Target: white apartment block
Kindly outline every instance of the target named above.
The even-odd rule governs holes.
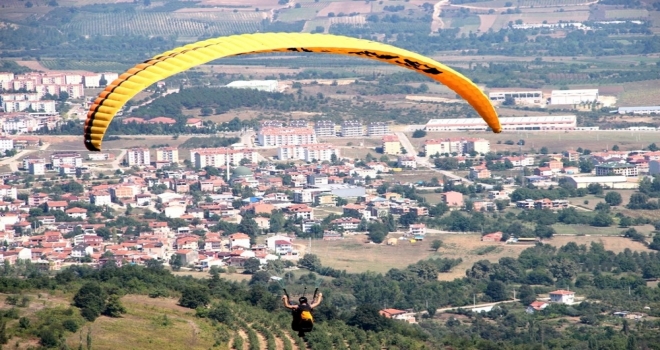
[[[389,123],[385,122],[372,122],[368,124],[367,129],[367,135],[370,136],[382,136],[390,133]]]
[[[14,143],[13,139],[5,137],[0,137],[0,151],[4,152],[4,151],[13,149],[14,147]]]
[[[156,149],[156,161],[159,162],[167,162],[178,163],[179,160],[178,149],[174,147],[168,147],[164,148],[160,148]]]
[[[25,115],[20,117],[12,118],[5,119],[2,125],[2,130],[7,133],[15,133],[19,134],[31,132],[36,131],[39,127],[39,122],[34,118]]]
[[[258,141],[260,145],[266,147],[292,145],[313,144],[318,142],[313,128],[277,128],[267,127],[261,129],[258,134]]]
[[[327,161],[331,161],[333,153],[338,159],[340,156],[338,148],[329,144],[308,144],[306,145],[284,146],[278,148],[277,155],[279,160],[288,160],[292,159],[303,160],[307,162],[311,162],[315,160],[320,162]]]
[[[128,166],[133,166],[150,165],[150,154],[149,149],[141,148],[134,148],[128,150],[126,156],[126,162]]]
[[[71,152],[72,153],[66,152],[68,153],[55,153],[51,155],[51,161],[53,170],[59,171],[61,166],[71,166],[75,168],[82,166],[82,157],[79,153]]]
[[[223,147],[219,148],[208,148],[194,149],[190,151],[190,158],[196,168],[203,168],[207,166],[218,167],[222,167],[228,164],[235,166],[240,165],[241,160],[246,159],[250,161],[250,163],[258,163],[258,155],[256,151],[252,149],[228,147],[228,148]]]
[[[3,110],[8,113],[21,112],[30,109],[37,112],[52,113],[56,113],[56,105],[55,101],[50,100],[38,101],[4,101],[3,99],[2,106]]]
[[[577,120],[575,115],[565,115],[563,116],[544,116],[522,117],[505,117],[499,118],[503,131],[512,130],[573,130],[577,127],[576,124]],[[488,130],[488,126],[482,118],[457,118],[455,119],[432,119],[426,124],[424,129],[429,132],[448,131]]]
[[[315,123],[314,128],[317,137],[332,137],[336,136],[336,132],[335,129],[336,127],[335,123],[329,120],[322,120]]]
[[[595,175],[597,176],[620,175],[628,177],[634,177],[638,176],[638,170],[637,166],[631,164],[623,163],[604,163],[595,166]]]
[[[343,121],[341,125],[341,133],[342,137],[351,137],[362,136],[364,135],[363,126],[361,122],[356,120],[349,120],[347,121]]]
[[[28,165],[28,170],[29,174],[34,175],[45,175],[46,165],[44,160],[42,159],[37,159],[39,160],[34,160],[29,162]]]
[[[484,154],[490,152],[490,145],[488,140],[476,138],[448,138],[446,139],[430,139],[425,142],[425,152],[427,156],[430,156],[438,154],[442,155],[446,153],[454,153],[463,154],[473,151]]]

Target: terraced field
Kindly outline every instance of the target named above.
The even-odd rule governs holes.
[[[219,11],[213,12],[204,11],[195,13],[185,12],[164,13],[158,12],[150,13],[146,12],[130,14],[126,13],[87,13],[80,15],[68,25],[67,29],[73,29],[84,35],[131,35],[164,36],[175,35],[194,37],[212,33],[222,35],[256,32],[261,29],[261,21],[265,18],[261,12],[240,12]]]

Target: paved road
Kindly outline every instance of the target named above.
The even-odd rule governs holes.
[[[124,148],[119,155],[111,162],[112,169],[119,169],[120,167],[120,165],[127,152],[126,148],[125,150]]]
[[[47,149],[50,145],[50,143],[42,143],[44,144],[38,148],[40,149],[24,150],[17,153],[12,157],[0,161],[0,165],[9,165],[11,172],[19,172],[19,165],[21,162],[18,158],[23,158],[37,151],[43,151]]]
[[[449,178],[456,180],[460,180],[464,182],[469,185],[473,183],[472,181],[468,180],[457,175],[449,171],[441,170],[434,167],[434,164],[431,163],[428,157],[421,157],[417,155],[418,153],[414,147],[405,133],[401,132],[396,132],[397,137],[408,154],[415,155],[418,167],[427,167]]]

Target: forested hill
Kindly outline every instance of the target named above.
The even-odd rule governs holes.
[[[218,349],[225,348],[230,341],[239,343],[237,347],[242,348],[244,334],[249,344],[266,341],[273,350],[276,338],[288,349],[302,346],[294,335],[285,336],[290,315],[281,307],[280,294],[283,286],[294,293],[302,292],[302,286],[320,285],[326,299],[315,313],[316,330],[308,336],[309,348],[315,349],[440,349],[444,347],[458,349],[630,349],[648,348],[660,342],[659,322],[655,318],[660,311],[660,288],[648,286],[643,277],[660,268],[660,254],[625,251],[616,255],[594,242],[589,248],[572,243],[558,249],[548,245],[540,245],[525,250],[518,259],[503,258],[497,263],[479,261],[465,273],[467,277],[450,282],[437,281],[437,275],[452,268],[456,262],[448,259],[423,260],[404,269],[392,269],[386,275],[371,273],[351,274],[324,267],[315,255],[308,254],[300,262],[301,267],[329,276],[322,282],[315,273],[286,273],[281,261],[270,262],[266,271],[254,271],[249,284],[223,280],[215,269],[207,279],[175,276],[155,261],[148,262],[145,267],[129,265],[119,268],[111,264],[97,270],[82,266],[73,266],[50,276],[30,265],[5,266],[0,272],[0,292],[9,294],[6,303],[15,306],[3,311],[0,341],[10,345],[19,339],[37,338],[45,348],[65,348],[60,344],[88,322],[100,322],[109,317],[122,319],[128,310],[122,303],[122,296],[140,294],[155,298],[177,298],[180,305],[191,310],[212,334]],[[568,286],[587,301],[571,306],[554,304],[531,315],[523,311],[539,294]],[[30,315],[22,296],[35,293],[68,295],[75,308],[40,311]],[[468,311],[451,314],[436,314],[436,308],[450,306],[470,306],[474,297],[478,303],[510,300],[514,287],[520,302],[502,304],[486,314],[474,314]],[[380,317],[378,311],[384,307],[418,311],[419,324],[413,325]],[[624,310],[648,313],[648,317],[633,325],[611,313]],[[271,281],[272,273],[285,276],[281,284]]]

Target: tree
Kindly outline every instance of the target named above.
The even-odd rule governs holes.
[[[378,313],[380,308],[372,304],[362,304],[357,306],[355,312],[346,323],[349,325],[358,327],[366,331],[380,332],[389,327],[391,321]]]
[[[322,267],[321,262],[317,255],[313,254],[306,254],[299,260],[298,264],[299,266],[307,269],[311,271],[315,271],[320,268]]]
[[[173,271],[179,271],[181,268],[183,264],[183,260],[181,256],[178,254],[175,253],[171,256],[169,264]]]
[[[251,257],[245,261],[243,266],[244,270],[245,273],[250,274],[254,274],[258,271],[259,271],[261,265],[259,259]]]
[[[594,165],[591,161],[585,159],[581,159],[578,164],[579,168],[581,173],[591,173],[593,170],[595,166]]]
[[[611,206],[617,206],[621,204],[622,202],[622,197],[620,193],[613,191],[609,191],[605,196],[605,202]]]
[[[545,155],[549,153],[548,148],[544,146],[542,147],[541,148],[539,152],[540,152],[540,153]]]
[[[126,309],[122,304],[118,295],[111,295],[108,300],[106,304],[105,308],[103,312],[103,315],[110,317],[116,318],[121,317],[122,314],[126,313]]]
[[[261,231],[257,223],[252,217],[247,217],[247,216],[242,218],[241,223],[240,223],[238,228],[240,232],[242,232],[246,234],[252,238],[256,238],[257,236]]]
[[[426,136],[427,135],[426,131],[425,131],[421,129],[417,129],[419,130],[415,130],[412,135],[413,138],[422,138]]]
[[[75,306],[81,309],[81,314],[92,323],[101,313],[105,308],[106,293],[97,282],[86,282],[79,290],[74,297],[73,301]]]
[[[540,224],[535,227],[535,231],[534,232],[535,236],[542,238],[551,238],[556,232],[552,226],[544,225],[540,225]]]
[[[280,232],[283,231],[286,220],[282,212],[280,211],[274,211],[271,215],[270,219],[269,220],[270,231],[274,233]]]
[[[619,146],[615,144],[614,146],[613,144],[612,151],[619,151]]]
[[[368,225],[368,235],[370,240],[374,243],[378,244],[382,243],[385,239],[389,232],[387,228],[383,223],[378,222],[374,222]]]
[[[436,251],[440,248],[442,247],[443,243],[441,240],[437,239],[435,240],[433,240],[431,246],[432,250]]]
[[[492,301],[502,301],[508,299],[506,288],[503,282],[497,281],[492,281],[488,283],[486,288],[485,293]]]
[[[606,227],[611,226],[614,222],[611,216],[604,212],[600,212],[594,216],[591,222],[592,227],[593,226],[600,227]]]
[[[208,290],[199,286],[191,286],[184,289],[181,296],[179,300],[179,305],[189,308],[194,309],[198,307],[204,307],[210,303],[210,295]]]
[[[535,301],[537,296],[536,293],[531,286],[524,284],[526,285],[521,285],[517,295],[523,305],[528,305]]]

